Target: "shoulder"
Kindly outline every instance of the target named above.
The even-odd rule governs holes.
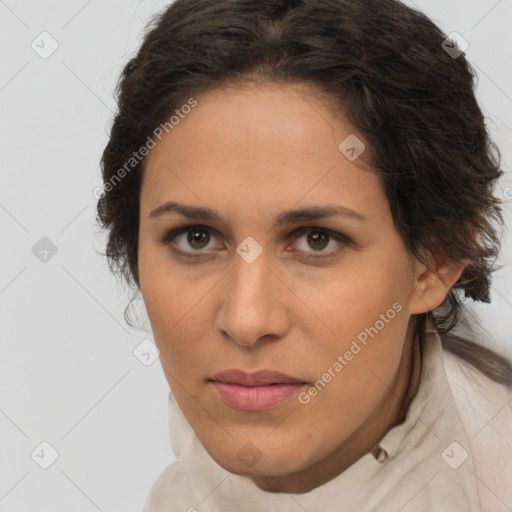
[[[182,512],[193,511],[198,501],[195,496],[178,461],[176,459],[164,469],[152,486],[144,504],[143,512],[173,512],[174,510]]]
[[[447,377],[461,421],[466,432],[475,464],[483,512],[511,511],[512,507],[512,390],[492,380],[468,363],[452,353],[443,350],[444,364]]]
[[[448,351],[443,350],[444,367],[451,390],[458,407],[462,409],[466,418],[478,420],[480,424],[474,425],[480,429],[492,419],[498,416],[503,411],[503,420],[512,419],[512,389],[492,380],[469,363]]]

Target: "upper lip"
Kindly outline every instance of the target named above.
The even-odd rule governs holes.
[[[251,373],[250,374],[238,369],[230,369],[218,373],[210,380],[247,386],[259,386],[273,384],[298,383],[303,383],[303,381],[275,371],[267,370],[262,370]]]

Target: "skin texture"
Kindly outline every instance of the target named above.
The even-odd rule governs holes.
[[[210,455],[229,472],[250,476],[258,487],[271,492],[306,492],[337,476],[375,446],[391,427],[403,421],[408,406],[418,389],[421,353],[412,338],[413,315],[436,309],[464,267],[438,259],[433,261],[445,284],[407,251],[393,223],[387,199],[378,176],[362,169],[369,166],[369,148],[351,163],[337,148],[352,133],[365,140],[328,102],[296,85],[252,85],[212,90],[197,96],[198,104],[147,156],[140,199],[139,282],[166,378],[183,413]],[[218,372],[236,367],[250,373],[262,369],[279,371],[313,385],[348,349],[361,332],[375,324],[396,303],[401,310],[380,329],[325,387],[305,405],[296,396],[268,411],[238,411],[223,404],[209,380]],[[334,216],[273,227],[274,217],[286,210],[325,205],[345,206],[366,217],[364,221],[345,216]],[[169,201],[217,210],[224,222],[187,218],[173,211],[151,218],[150,212]],[[252,263],[247,263],[235,250],[249,236],[264,250]],[[162,241],[173,228],[203,225],[191,246],[184,232],[167,245]],[[238,454],[251,449],[260,460],[250,467]],[[346,236],[348,242],[337,242],[325,229]],[[308,234],[319,238],[296,233],[302,227],[314,228]],[[173,249],[198,256],[191,259],[174,253]]]

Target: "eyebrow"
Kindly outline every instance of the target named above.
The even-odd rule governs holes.
[[[322,206],[315,206],[281,212],[275,219],[273,228],[304,221],[311,221],[334,216],[342,216],[361,221],[367,221],[368,217],[356,211],[340,205],[326,205]],[[229,225],[218,212],[209,208],[192,206],[177,203],[173,201],[169,201],[159,206],[149,214],[149,218],[153,219],[174,212],[188,218],[195,220],[215,221],[225,225]]]

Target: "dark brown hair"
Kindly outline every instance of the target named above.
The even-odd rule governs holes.
[[[132,286],[138,284],[137,266],[140,186],[145,159],[140,160],[119,179],[119,172],[162,123],[191,97],[209,89],[252,82],[304,84],[333,99],[353,126],[363,135],[371,150],[373,171],[381,176],[396,227],[409,251],[424,263],[423,251],[441,254],[457,262],[468,264],[440,307],[417,317],[416,331],[423,341],[427,320],[432,319],[446,349],[461,356],[497,382],[512,384],[512,366],[508,360],[452,330],[463,320],[464,298],[490,302],[490,278],[501,243],[497,230],[503,223],[499,201],[493,194],[493,187],[501,175],[499,150],[491,140],[474,92],[476,73],[464,56],[450,55],[442,45],[448,37],[426,15],[395,0],[177,0],[151,20],[138,53],[126,64],[116,88],[118,107],[101,163],[105,190],[98,203],[98,222],[109,234],[106,253],[111,270]]]

